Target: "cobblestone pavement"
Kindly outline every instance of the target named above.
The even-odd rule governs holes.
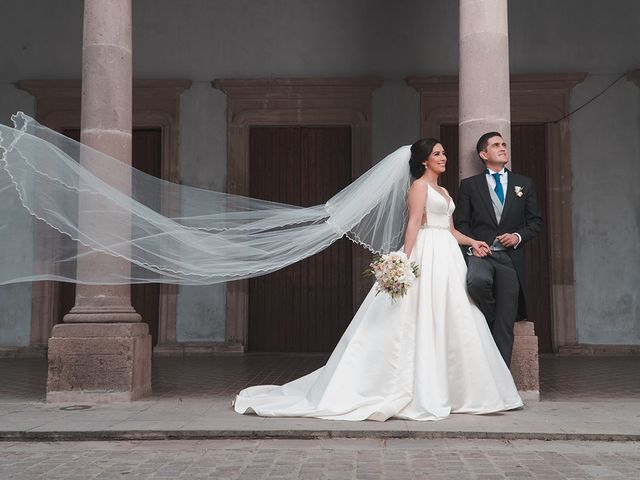
[[[475,479],[482,480],[515,479],[576,480],[599,479],[604,480],[640,478],[640,444],[612,442],[571,442],[464,440],[333,440],[235,440],[111,442],[0,443],[0,479],[62,479],[66,480],[105,479],[256,479],[345,480],[410,479],[449,480]]]

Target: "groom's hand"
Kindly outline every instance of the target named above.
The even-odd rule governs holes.
[[[510,233],[506,233],[496,237],[497,239],[504,247],[509,248],[515,247],[519,242],[519,238],[517,235]]]
[[[482,241],[477,241],[472,243],[471,247],[472,253],[474,256],[482,258],[487,256],[491,254],[491,251],[487,243]]]

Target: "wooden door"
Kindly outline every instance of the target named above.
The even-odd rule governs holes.
[[[511,132],[511,155],[513,170],[517,172],[532,178],[536,188],[538,203],[544,221],[542,230],[536,238],[527,243],[525,251],[527,294],[527,312],[530,319],[534,322],[539,342],[539,352],[544,353],[552,352],[552,333],[550,284],[550,264],[548,230],[546,226],[548,221],[546,155],[546,129],[544,124],[532,124],[530,125],[512,125]]]
[[[287,352],[327,352],[333,349],[352,318],[353,310],[352,273],[352,244],[348,239],[342,239],[320,253],[271,274],[249,280],[249,310],[248,351]],[[349,127],[253,127],[250,132],[250,197],[303,206],[322,204],[351,181],[351,133]]]
[[[132,154],[133,166],[137,169],[159,178],[161,174],[161,168],[162,142],[160,129],[134,129],[132,140]],[[153,346],[157,345],[159,316],[159,300],[160,284],[133,284],[131,288],[131,302],[136,311],[142,316],[142,320],[148,323]],[[59,317],[57,323],[62,323],[62,317],[75,305],[75,284],[67,283],[62,283],[59,292]],[[80,140],[80,131],[75,129],[62,132],[73,139]]]
[[[550,262],[547,230],[544,226],[541,232],[534,240],[527,243],[525,251],[527,294],[527,307],[529,319],[534,322],[539,342],[539,351],[543,352],[552,352],[552,339],[550,283]],[[510,151],[513,171],[517,172],[532,178],[536,187],[539,206],[546,224],[547,218],[546,145],[546,132],[544,124],[531,124],[529,125],[512,125]],[[455,199],[457,195],[459,178],[458,143],[458,125],[442,125],[440,130],[441,140],[447,154],[447,172],[442,176],[440,184],[446,187]]]

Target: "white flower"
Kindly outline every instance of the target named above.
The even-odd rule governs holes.
[[[515,195],[518,197],[522,197],[524,193],[524,190],[522,186],[516,186],[514,187]]]
[[[392,300],[405,295],[412,282],[419,274],[419,269],[416,263],[410,261],[404,252],[400,251],[377,256],[372,261],[369,268],[364,273],[368,275],[373,275],[376,279],[376,287],[377,293],[384,292],[390,295]]]

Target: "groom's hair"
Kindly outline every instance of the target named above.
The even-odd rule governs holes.
[[[496,136],[503,137],[501,133],[493,131],[494,132],[488,132],[482,135],[479,139],[476,145],[476,150],[478,154],[479,155],[482,151],[486,151],[486,150],[488,146],[489,139]]]

